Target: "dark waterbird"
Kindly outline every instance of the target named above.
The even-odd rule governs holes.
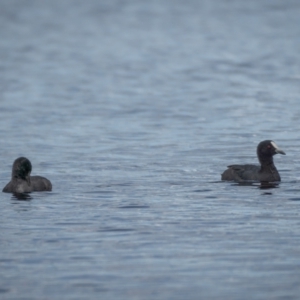
[[[250,164],[240,165],[232,165],[228,166],[228,169],[223,172],[220,179],[224,180],[241,182],[246,181],[251,181],[272,182],[281,181],[280,176],[274,164],[273,160],[273,156],[278,153],[285,155],[285,152],[280,149],[272,140],[266,140],[259,143],[257,147],[257,154],[260,164],[260,166]]]
[[[52,185],[50,181],[44,177],[40,176],[30,176],[32,168],[31,162],[25,157],[20,157],[15,160],[12,167],[12,177],[10,182],[3,188],[3,192],[10,193],[26,193],[36,191],[52,191]]]

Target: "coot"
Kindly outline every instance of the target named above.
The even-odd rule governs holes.
[[[47,179],[43,177],[39,176],[30,176],[32,168],[31,162],[27,158],[23,157],[18,157],[14,162],[12,168],[12,177],[10,182],[3,188],[3,192],[10,193],[26,193],[36,191],[52,191],[52,186],[51,182]]]
[[[270,182],[281,181],[280,176],[273,162],[273,156],[278,153],[285,155],[285,152],[278,148],[274,141],[270,140],[266,140],[259,143],[257,147],[257,154],[260,164],[260,166],[248,164],[244,165],[232,165],[228,166],[228,169],[223,172],[221,176],[221,180],[235,181],[239,182],[246,181],[253,181]]]

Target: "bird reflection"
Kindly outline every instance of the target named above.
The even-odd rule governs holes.
[[[269,182],[261,182],[259,186],[257,186],[261,189],[268,189],[277,188],[279,187],[279,183]]]
[[[247,181],[243,181],[241,182],[234,183],[231,185],[240,186],[251,186],[256,187],[260,189],[269,189],[278,188],[279,186],[279,181],[278,183],[274,182],[255,182]]]
[[[10,199],[14,200],[25,201],[29,201],[33,198],[29,195],[31,194],[25,193],[13,193],[12,198]]]

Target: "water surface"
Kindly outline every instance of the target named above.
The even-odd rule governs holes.
[[[0,299],[242,299],[295,299],[299,298],[300,258],[299,212],[300,198],[299,122],[300,62],[300,26],[299,22],[300,4],[296,1],[170,1],[62,1],[54,0],[50,2],[9,0],[0,3],[0,66],[1,186],[9,181],[12,162],[19,156],[27,156],[33,164],[32,175],[43,175],[53,182],[53,192],[33,193],[27,199],[19,199],[9,194],[0,193],[0,246]],[[283,181],[278,186],[240,185],[220,181],[220,175],[227,165],[235,163],[256,163],[256,145],[263,139],[273,139],[288,155],[274,157]]]

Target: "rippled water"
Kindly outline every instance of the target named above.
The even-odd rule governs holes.
[[[0,66],[1,186],[9,181],[12,162],[19,156],[27,156],[33,164],[33,175],[43,175],[53,182],[53,192],[33,193],[26,199],[18,199],[9,194],[1,193],[0,210],[0,299],[270,299],[298,299],[300,292],[300,236],[299,232],[300,176],[299,143],[300,91],[300,5],[298,1],[228,1],[222,0],[196,1],[116,1],[63,1],[5,0],[0,2]],[[229,163],[256,163],[256,145],[263,139],[273,139],[288,155],[274,157],[283,182],[278,186],[240,185],[220,181],[220,175]]]

